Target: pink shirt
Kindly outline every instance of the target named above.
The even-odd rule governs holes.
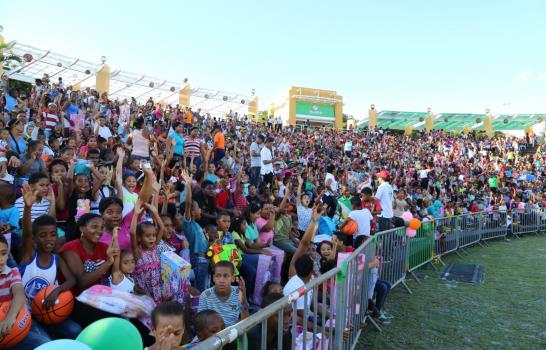
[[[120,249],[132,251],[130,233],[130,226],[133,216],[134,210],[126,215],[123,219],[121,223],[118,235],[118,241]],[[100,242],[104,243],[108,245],[110,244],[112,239],[112,235],[107,232],[103,232]]]
[[[270,239],[272,240],[274,236],[273,228],[271,231],[263,232],[259,232],[259,235],[258,240],[263,243],[267,243]],[[267,220],[260,217],[256,219],[256,224],[258,228],[258,230],[262,230],[260,229],[267,224],[268,220]]]

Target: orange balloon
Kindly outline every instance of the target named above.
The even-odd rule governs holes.
[[[341,229],[341,232],[347,235],[354,235],[358,229],[358,227],[357,223],[353,220],[349,220],[345,226]]]
[[[418,230],[421,226],[421,221],[418,219],[414,218],[409,221],[409,228],[413,229],[414,230]]]

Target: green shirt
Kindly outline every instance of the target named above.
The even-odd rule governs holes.
[[[283,214],[276,220],[274,229],[275,229],[274,233],[275,231],[274,241],[277,241],[290,239],[290,232],[292,228],[292,221],[290,216],[288,215]]]
[[[496,177],[492,177],[488,179],[488,183],[490,188],[497,188],[498,178],[495,176]]]
[[[348,218],[349,214],[352,210],[351,202],[352,196],[349,196],[349,198],[346,198],[342,196],[338,199],[338,210],[340,213],[341,219],[344,220]]]

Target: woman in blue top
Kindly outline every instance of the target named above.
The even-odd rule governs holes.
[[[173,147],[173,160],[177,161],[183,159],[184,149],[184,144],[185,140],[183,134],[183,126],[179,121],[174,121],[172,127],[174,131],[170,133],[168,137],[170,142],[167,145],[168,148]]]

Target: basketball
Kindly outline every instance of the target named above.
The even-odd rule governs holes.
[[[51,308],[47,309],[43,308],[43,300],[58,286],[49,286],[42,289],[36,294],[32,303],[32,315],[41,323],[48,325],[61,323],[69,317],[74,307],[74,297],[70,291],[65,291],[60,293],[55,303]]]
[[[0,342],[0,349],[8,348],[14,346],[23,340],[27,335],[30,329],[32,321],[32,317],[25,304],[21,310],[18,315],[14,324],[9,334],[4,338]],[[11,302],[5,302],[0,305],[0,322],[4,320],[10,308]]]
[[[341,230],[341,232],[347,235],[351,235],[352,236],[357,231],[358,227],[357,223],[353,220],[349,220],[343,227]]]

